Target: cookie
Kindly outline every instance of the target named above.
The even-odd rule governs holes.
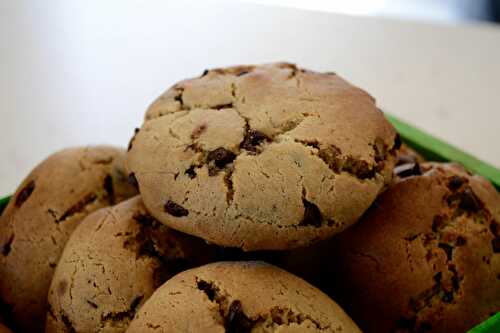
[[[0,324],[0,333],[12,333],[12,331],[4,325],[1,322]]]
[[[358,328],[339,306],[320,291],[299,278],[274,266],[261,262],[218,262],[180,273],[160,287],[136,314],[126,333],[143,332],[207,332],[328,332],[341,332],[345,333],[360,332]]]
[[[214,260],[215,249],[207,244],[201,239],[175,231],[158,222],[147,213],[140,197],[135,197],[115,206],[102,209],[88,216],[73,233],[64,250],[54,275],[48,296],[49,308],[45,332],[124,332],[135,313],[154,291],[168,279],[183,270],[202,265]]]
[[[36,167],[22,183],[10,201],[0,218],[0,298],[8,309],[15,324],[14,330],[34,332],[43,330],[46,313],[46,298],[54,270],[67,240],[74,229],[85,216],[96,209],[118,202],[135,194],[137,190],[127,183],[127,173],[124,168],[125,156],[123,150],[107,146],[67,149],[52,155]]]
[[[270,65],[233,67],[206,71],[202,77],[181,82],[175,85],[150,106],[143,125],[131,141],[127,159],[133,178],[137,180],[146,207],[161,222],[180,231],[201,237],[218,245],[254,250],[287,249],[302,246],[327,238],[353,224],[391,180],[396,150],[400,143],[393,128],[376,107],[374,98],[332,73],[318,73],[297,68],[294,64],[279,63]]]
[[[464,332],[500,310],[500,196],[489,182],[481,177],[470,175],[457,165],[449,164],[425,163],[421,165],[421,175],[410,175],[402,178],[381,195],[360,222],[328,241],[331,245],[328,252],[329,271],[323,275],[323,283],[329,277],[330,293],[361,327],[366,332]]]

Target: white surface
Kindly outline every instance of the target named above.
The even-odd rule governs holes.
[[[206,1],[187,3],[155,1],[61,1],[0,1],[0,157],[0,194],[10,193],[34,165],[53,152],[66,146],[103,143],[126,145],[135,127],[140,125],[144,111],[149,103],[170,85],[183,78],[199,75],[205,68],[243,63],[255,63],[286,60],[317,70],[334,71],[364,88],[376,97],[381,107],[500,167],[500,28],[491,26],[440,26],[283,9],[240,3],[217,3]]]

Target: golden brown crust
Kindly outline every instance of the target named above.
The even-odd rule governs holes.
[[[271,265],[260,262],[218,262],[180,273],[159,288],[138,312],[127,330],[128,333],[141,332],[207,332],[341,332],[345,333],[360,332],[357,327],[338,305],[317,289],[289,273]]]
[[[46,310],[46,296],[54,270],[67,240],[80,221],[89,213],[97,209],[122,200],[136,193],[134,188],[127,184],[123,150],[105,146],[67,149],[52,155],[36,167],[21,184],[0,218],[0,298],[10,311],[15,324],[24,331],[43,331]]]
[[[124,332],[135,313],[151,295],[153,291],[169,278],[183,270],[201,265],[214,260],[215,249],[200,239],[180,233],[159,223],[147,213],[140,197],[134,197],[118,205],[102,209],[85,218],[69,239],[54,274],[48,297],[49,308],[45,332]]]
[[[359,223],[330,240],[328,250],[331,255],[328,276],[333,295],[365,332],[464,332],[500,309],[500,229],[500,197],[491,184],[481,177],[469,175],[463,168],[452,164],[424,163],[421,167],[422,175],[415,175],[400,179],[381,195]]]
[[[269,249],[285,249],[303,246],[335,234],[355,222],[390,180],[395,159],[395,132],[367,93],[351,85],[336,75],[310,72],[285,63],[239,67],[208,71],[200,78],[180,82],[155,101],[146,113],[145,123],[135,137],[128,155],[128,164],[137,179],[145,204],[154,216],[169,226],[220,245],[238,247],[248,250]]]

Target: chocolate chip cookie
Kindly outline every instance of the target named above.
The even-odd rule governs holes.
[[[73,233],[64,250],[54,275],[48,296],[49,308],[47,319],[46,332],[124,332],[138,308],[149,298],[153,291],[169,278],[183,270],[208,263],[214,260],[215,249],[207,244],[201,239],[175,231],[158,222],[147,213],[140,198],[135,197],[118,205],[100,210],[88,216]]]
[[[292,64],[277,63],[263,66],[240,66],[206,71],[201,77],[180,82],[170,89],[149,107],[143,125],[131,141],[127,162],[133,177],[137,182],[146,207],[159,221],[178,230],[195,235],[222,246],[240,247],[245,250],[286,249],[302,246],[327,238],[353,224],[368,207],[391,179],[399,141],[393,128],[377,108],[371,96],[332,73],[319,73],[301,69]]]
[[[323,275],[328,276],[332,294],[365,332],[464,332],[500,310],[500,196],[489,182],[481,177],[470,175],[457,165],[449,164],[425,163],[420,166],[420,174],[413,174],[402,177],[379,197],[359,223],[328,241],[331,245],[328,252],[329,272]]]
[[[127,333],[142,332],[207,332],[341,332],[345,333],[360,332],[358,328],[337,304],[320,291],[299,278],[274,266],[261,262],[219,262],[183,272],[172,278],[157,290],[138,312],[128,328]]]
[[[124,167],[125,155],[123,150],[105,146],[67,149],[52,155],[34,169],[22,183],[10,201],[0,218],[0,298],[5,305],[16,325],[15,330],[30,332],[37,332],[43,330],[46,313],[46,298],[54,270],[67,240],[71,233],[85,216],[96,209],[115,203],[136,194],[136,189],[127,183],[127,173]]]

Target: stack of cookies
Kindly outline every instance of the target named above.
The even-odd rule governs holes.
[[[500,195],[484,178],[470,174],[458,165],[427,162],[404,145],[371,96],[333,73],[316,73],[285,62],[258,66],[239,66],[205,71],[200,77],[179,82],[152,103],[126,150],[103,146],[67,149],[52,155],[33,170],[21,184],[0,218],[0,323],[0,332],[43,332],[367,332],[463,332],[500,310]]]

